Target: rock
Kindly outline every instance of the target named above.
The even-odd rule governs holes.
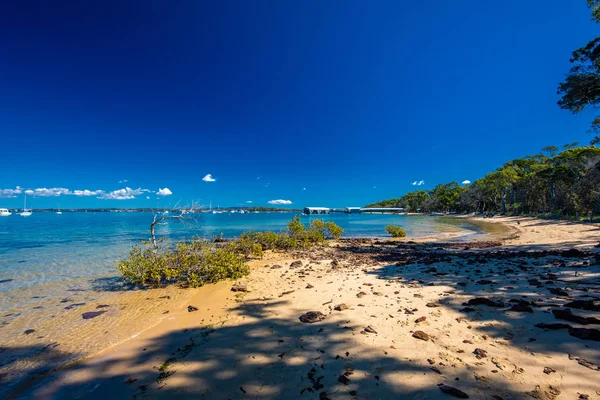
[[[426,304],[426,307],[434,308],[436,307],[440,307],[440,305],[436,303],[430,302]]]
[[[493,284],[496,282],[489,280],[480,280],[475,283],[479,284]]]
[[[474,298],[469,300],[466,305],[472,306],[481,305],[485,305],[491,307],[505,307],[504,303],[500,300],[494,300],[486,298],[480,297],[476,298]]]
[[[421,340],[428,341],[430,338],[428,334],[422,331],[418,330],[413,333],[412,337],[416,338]]]
[[[552,288],[548,289],[550,293],[554,294],[558,296],[565,297],[569,297],[569,295],[565,290],[558,288]]]
[[[420,323],[425,321],[427,319],[425,318],[427,317],[423,316],[418,318],[415,320],[415,323]]]
[[[543,371],[544,373],[550,375],[548,374],[554,373],[557,371],[555,370],[554,369],[549,367],[545,367]]]
[[[311,289],[315,287],[309,283],[308,285],[307,283],[306,289]]]
[[[553,315],[554,313],[555,318],[573,322],[584,325],[593,324],[600,324],[600,319],[592,317],[584,317],[573,314],[571,310],[567,309],[562,310],[552,310]]]
[[[318,322],[326,318],[325,314],[321,312],[317,311],[310,311],[301,315],[299,318],[301,322],[306,323],[313,323]]]
[[[520,303],[514,304],[511,306],[509,310],[511,311],[520,312],[526,312],[533,313],[533,309],[529,306],[527,302],[522,302]]]
[[[24,331],[24,334],[27,335],[34,333],[36,331],[33,329],[28,329]]]
[[[248,290],[246,285],[235,285],[237,286],[233,286],[231,289],[232,292],[247,292]]]
[[[364,328],[364,332],[369,333],[377,334],[377,332],[373,327],[369,325],[370,326],[368,326]]]
[[[0,283],[5,283],[13,281],[15,279],[2,279],[1,281],[0,279]]]
[[[441,375],[442,373],[437,367],[433,366],[434,367],[430,367],[431,370]]]
[[[335,306],[334,309],[334,310],[339,311],[343,311],[349,309],[349,306],[344,303],[342,303],[340,304]]]
[[[339,376],[337,381],[345,385],[348,385],[350,383],[350,379],[346,376],[342,374],[342,375]]]
[[[332,262],[331,260],[331,266],[333,269],[337,269],[339,266],[339,264],[337,260],[333,260]]]
[[[535,325],[535,326],[542,329],[552,330],[567,329],[571,328],[571,326],[567,324],[555,323],[549,323],[551,324],[545,323],[539,323]]]
[[[473,353],[474,355],[475,353],[476,358],[480,359],[483,358],[487,357],[487,351],[484,350],[480,348],[476,348]]]
[[[360,292],[356,295],[359,298],[361,298],[367,295],[367,293],[362,291]]]
[[[94,311],[92,312],[87,312],[82,314],[82,318],[85,320],[94,318],[103,314],[107,312],[105,311]]]
[[[444,393],[454,397],[460,398],[464,398],[465,399],[470,397],[465,393],[460,390],[450,386],[446,385],[442,385],[437,387]]]
[[[596,329],[578,328],[569,327],[569,333],[570,335],[578,338],[583,340],[587,340],[600,341],[600,330]]]
[[[290,265],[290,269],[293,269],[302,267],[303,264],[302,261],[298,260],[293,262]]]
[[[194,306],[188,305],[187,310],[188,308],[188,312],[193,312],[198,310],[198,308]]]
[[[274,264],[276,265],[274,265],[269,268],[273,269],[277,269],[284,268],[280,265]]]
[[[600,371],[600,365],[593,364],[593,363],[579,357],[574,356],[570,354],[569,355],[569,359],[571,360],[575,360],[581,365],[585,367],[596,371]]]
[[[600,311],[600,301],[596,300],[576,300],[563,305],[565,307],[585,310],[588,311]]]
[[[525,392],[530,396],[536,399],[545,400],[554,400],[561,393],[560,390],[550,385],[549,385],[547,389],[543,390],[538,384],[533,391]]]
[[[570,258],[577,257],[581,257],[585,256],[585,253],[577,249],[573,248],[567,250],[565,250],[561,252],[561,256],[563,257]]]

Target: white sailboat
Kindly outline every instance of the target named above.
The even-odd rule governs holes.
[[[26,209],[26,194],[24,194],[24,204],[23,211],[19,214],[22,216],[31,216],[33,211]]]
[[[58,209],[56,213],[58,215],[62,215],[62,211],[60,210],[60,206],[59,204]]]

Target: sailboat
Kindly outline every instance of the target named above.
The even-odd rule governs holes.
[[[58,211],[55,213],[58,215],[62,215],[62,211],[60,210],[60,206],[59,204]]]
[[[23,211],[19,214],[22,216],[31,216],[33,211],[26,209],[26,194],[24,194],[24,204]]]

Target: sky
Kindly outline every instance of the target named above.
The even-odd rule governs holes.
[[[24,192],[28,191],[28,207],[161,207],[192,203],[217,206],[359,206],[452,181],[474,181],[509,160],[538,152],[543,146],[575,142],[588,144],[591,113],[573,115],[557,106],[556,88],[567,72],[571,52],[598,35],[599,26],[592,22],[584,0],[511,0],[492,2],[477,0],[412,2],[335,0],[327,1],[145,1],[107,0],[101,2],[24,0],[0,4],[0,207],[22,207]]]

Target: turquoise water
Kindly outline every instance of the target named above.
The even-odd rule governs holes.
[[[107,282],[108,278],[116,278],[115,261],[125,256],[132,244],[148,238],[153,215],[149,213],[66,213],[59,215],[52,213],[35,213],[28,218],[15,215],[0,218],[0,305],[0,310],[35,302],[38,298],[58,298],[71,291],[102,290],[100,283]],[[222,233],[224,237],[233,237],[248,229],[282,231],[295,213],[223,213],[219,214],[203,213],[197,214],[194,223],[184,224],[172,221],[161,225],[157,228],[157,235],[176,241],[196,235],[209,238]],[[319,217],[328,220],[332,220],[345,229],[343,237],[386,237],[384,226],[391,223],[401,224],[406,230],[409,237],[427,236],[441,232],[464,230],[477,233],[480,227],[466,221],[422,216],[333,214]],[[303,216],[306,223],[313,217]]]

